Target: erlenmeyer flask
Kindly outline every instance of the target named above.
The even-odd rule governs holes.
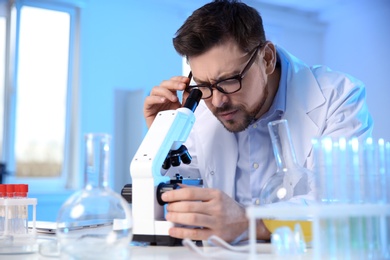
[[[288,206],[309,204],[309,201],[315,201],[313,189],[314,185],[314,181],[312,172],[305,168],[298,165],[296,160],[295,153],[289,131],[287,120],[277,120],[269,123],[268,126],[271,138],[277,166],[277,170],[268,180],[262,188],[260,195],[260,204],[264,205],[268,204],[274,206]],[[311,232],[311,223],[306,221],[289,220],[285,219],[274,219],[272,220],[263,220],[268,229],[272,232],[277,228],[281,226],[289,226],[292,230],[296,223],[300,222],[306,241],[310,240]]]
[[[121,196],[110,189],[108,183],[110,144],[110,136],[106,134],[86,134],[85,139],[84,186],[82,190],[75,193],[62,205],[57,218],[57,234],[58,242],[60,247],[61,255],[73,259],[128,259],[128,249],[132,236],[132,218],[130,208],[128,204]]]

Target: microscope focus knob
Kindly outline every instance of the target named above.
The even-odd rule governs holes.
[[[122,188],[121,193],[121,195],[127,202],[131,204],[132,202],[132,184],[127,184]]]
[[[176,189],[180,187],[177,183],[160,183],[157,187],[156,195],[158,203],[162,206],[166,204],[166,202],[161,199],[162,194],[167,191],[170,191]]]

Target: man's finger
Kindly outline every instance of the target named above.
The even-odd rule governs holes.
[[[200,213],[204,214],[209,215],[208,213],[211,212],[209,208],[209,203],[205,202],[197,201],[176,201],[178,202],[174,202],[168,203],[167,207],[167,211],[170,212],[176,212],[187,213],[185,212],[192,213]]]
[[[212,231],[206,228],[186,228],[178,227],[174,227],[169,229],[169,235],[176,238],[183,239],[188,238],[192,240],[207,240],[212,234],[213,236]]]
[[[167,202],[182,201],[208,201],[212,199],[213,197],[213,192],[209,189],[205,189],[197,187],[184,187],[182,188],[170,191],[163,193],[161,197],[163,201]]]

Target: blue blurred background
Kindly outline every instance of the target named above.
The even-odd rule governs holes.
[[[80,108],[79,129],[79,137],[88,132],[104,132],[113,135],[115,140],[111,185],[118,193],[125,183],[130,183],[129,164],[146,131],[142,113],[143,98],[147,95],[151,88],[174,75],[182,74],[183,60],[175,51],[172,45],[172,39],[176,31],[192,11],[209,1],[201,0],[188,1],[176,0],[145,0],[141,1],[129,0],[86,0],[80,7],[80,33],[79,104]],[[389,62],[390,58],[390,0],[313,0],[299,1],[277,0],[249,0],[244,2],[258,9],[263,18],[268,39],[285,48],[310,65],[324,64],[335,70],[346,72],[362,80],[367,86],[367,101],[375,122],[374,136],[390,140],[390,118],[387,113],[390,109],[389,101],[390,89],[387,77],[390,70]],[[31,190],[30,196],[38,198],[38,220],[54,220],[59,207],[72,191],[60,191],[48,194],[40,190]]]

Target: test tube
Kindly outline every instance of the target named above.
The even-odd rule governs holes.
[[[334,151],[333,154],[333,162],[334,160],[333,169],[333,178],[335,189],[334,191],[335,203],[342,204],[348,204],[349,202],[347,190],[348,184],[348,179],[347,175],[348,169],[348,150],[347,141],[345,137],[341,137],[334,141],[333,146]],[[338,245],[336,252],[336,257],[342,259],[350,259],[350,224],[349,226],[350,219],[348,216],[342,215],[334,219],[335,224],[337,232],[336,233],[336,242]]]
[[[378,197],[378,203],[382,205],[386,205],[390,207],[390,201],[388,198],[390,184],[389,180],[390,172],[390,150],[387,151],[386,145],[390,145],[390,143],[386,143],[382,138],[378,142],[378,172],[377,189],[375,189],[379,191],[377,195]],[[380,219],[378,234],[380,241],[380,258],[385,259],[390,259],[390,216],[388,215],[386,216],[382,216]]]
[[[17,214],[17,208],[18,207],[9,205],[8,207],[7,205],[7,216],[5,228],[5,232],[8,234],[13,234],[15,230],[15,218]],[[13,184],[6,184],[6,198],[9,199],[14,199],[15,191],[15,185]]]
[[[376,143],[372,138],[361,140],[357,138],[352,138],[347,141],[345,138],[333,139],[326,137],[313,143],[313,149],[316,160],[319,201],[325,204],[343,203],[347,206],[352,204],[364,206],[369,205],[379,207],[385,205],[390,206],[390,144],[379,138]],[[321,241],[317,245],[320,257],[347,259],[390,259],[390,216],[382,214],[367,216],[351,216],[344,212],[337,218],[320,218]]]
[[[4,202],[6,195],[6,187],[4,184],[0,184],[0,235],[1,237],[4,233],[5,227],[5,207]]]
[[[380,155],[381,147],[383,144],[383,139],[379,139],[377,143],[371,138],[367,138],[364,143],[362,156],[363,164],[363,179],[364,187],[363,191],[364,204],[379,205],[381,200],[380,195],[381,191],[380,178],[381,164]],[[381,216],[369,216],[364,218],[364,228],[365,248],[365,258],[370,259],[380,259],[381,251],[381,235],[380,228]]]
[[[384,199],[385,204],[389,207],[390,207],[390,188],[389,190],[390,184],[390,142],[386,142],[384,145],[384,162],[385,168],[383,177],[384,181],[384,185],[383,187],[384,191],[382,195]],[[384,259],[390,259],[390,215],[386,215],[384,221],[383,237],[383,241],[384,249],[383,251]]]
[[[28,206],[26,205],[21,205],[17,207],[18,211],[17,212],[17,216],[15,216],[15,233],[20,234],[27,234],[28,232]],[[15,198],[19,199],[23,199],[27,198],[28,190],[28,185],[26,184],[18,184],[16,185],[15,186]]]
[[[317,201],[323,204],[324,207],[347,202],[347,195],[346,190],[347,178],[346,174],[347,170],[347,151],[346,147],[347,143],[345,138],[336,138],[324,137],[313,141],[313,146],[316,160],[317,182]],[[340,258],[345,259],[350,259],[349,218],[344,216],[338,217],[321,217],[319,221],[319,226],[321,230],[318,235],[320,235],[320,241],[317,245],[318,256],[328,259]]]
[[[352,138],[349,142],[349,158],[348,162],[349,166],[348,175],[348,182],[350,186],[350,192],[348,196],[351,204],[363,204],[363,200],[364,180],[364,172],[362,168],[363,165],[362,144],[357,138]],[[353,216],[349,218],[350,220],[350,225],[351,253],[352,259],[365,259],[365,236],[364,232],[365,218],[358,216]]]

